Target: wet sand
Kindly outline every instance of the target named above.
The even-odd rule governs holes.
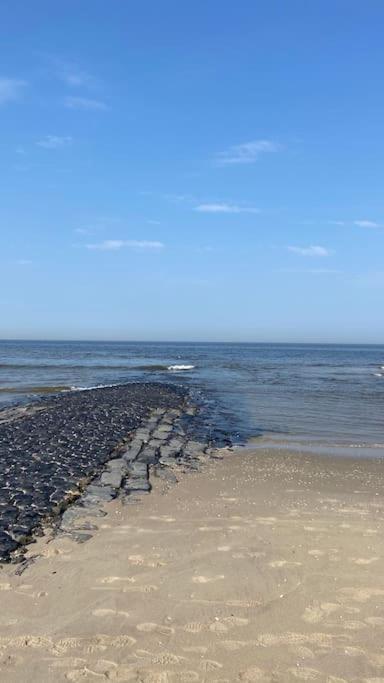
[[[339,459],[292,453],[285,450],[239,449],[221,452],[221,460],[202,459],[202,471],[185,473],[174,465],[178,483],[170,484],[154,477],[152,494],[141,497],[139,504],[123,505],[117,499],[104,505],[105,516],[93,522],[93,537],[82,545],[67,537],[41,538],[27,553],[40,556],[19,575],[17,565],[3,567],[0,573],[0,679],[6,683],[66,681],[139,681],[147,683],[260,681],[265,682],[314,681],[379,683],[384,681],[384,469],[382,461]]]

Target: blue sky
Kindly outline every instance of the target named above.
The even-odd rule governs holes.
[[[0,285],[0,337],[15,338],[382,342],[384,334],[384,209],[383,184],[384,137],[383,42],[384,7],[382,1],[330,0],[301,1],[155,0],[65,2],[5,0],[1,9],[0,114],[1,118]]]

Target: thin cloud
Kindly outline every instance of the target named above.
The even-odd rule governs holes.
[[[200,204],[194,208],[195,211],[203,213],[230,213],[234,214],[245,213],[260,213],[259,209],[252,207],[244,207],[236,205],[224,203],[213,203],[209,204]]]
[[[317,257],[324,257],[330,255],[330,251],[323,246],[315,245],[311,245],[307,247],[291,246],[287,247],[288,251],[298,254],[302,256]]]
[[[66,146],[72,144],[72,137],[68,136],[62,136],[48,135],[36,142],[36,145],[42,147],[46,149],[58,149]]]
[[[156,241],[149,241],[127,240],[105,240],[99,243],[89,244],[85,245],[87,249],[91,250],[114,251],[119,250],[123,248],[134,248],[146,250],[154,250],[161,249],[165,246],[162,242]]]
[[[382,225],[374,221],[368,220],[355,220],[353,225],[364,228],[378,228],[383,227]]]
[[[32,263],[32,260],[28,259],[17,259],[15,262],[16,265],[24,266],[33,264]]]
[[[218,154],[215,159],[215,163],[219,165],[248,164],[255,163],[262,154],[276,152],[281,149],[281,146],[272,140],[260,139],[233,146],[227,150]]]
[[[99,100],[92,99],[83,97],[66,97],[64,100],[64,104],[66,108],[78,110],[103,111],[107,111],[109,108],[105,103]]]
[[[82,69],[76,64],[68,62],[58,61],[57,74],[60,79],[65,82],[68,86],[77,88],[80,87],[95,87],[96,79],[86,71]]]
[[[27,84],[22,80],[7,78],[0,78],[0,105],[2,105],[14,101],[18,100],[22,95],[24,89]]]

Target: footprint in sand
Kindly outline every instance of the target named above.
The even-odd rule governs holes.
[[[92,611],[92,615],[100,618],[113,616],[116,617],[121,616],[127,618],[130,616],[128,612],[124,611],[115,610],[106,608],[104,609],[100,608],[102,609],[96,609]]]
[[[367,566],[377,561],[381,558],[377,557],[373,557],[371,558],[348,558],[350,562],[352,562],[357,565],[363,566]]]
[[[318,623],[322,621],[332,613],[341,607],[340,605],[333,603],[327,603],[325,602],[321,603],[315,602],[307,607],[304,612],[302,616],[303,620],[308,623]]]
[[[152,568],[163,566],[167,565],[165,562],[161,561],[160,556],[156,556],[155,559],[148,559],[141,555],[131,555],[127,557],[129,563],[135,566],[143,566],[147,567]]]
[[[164,635],[171,635],[174,633],[174,629],[172,627],[151,622],[144,622],[136,626],[136,629],[141,632],[148,633],[154,633]]]
[[[230,628],[244,626],[249,624],[249,620],[246,618],[237,617],[232,615],[231,616],[225,617],[221,620],[224,623]]]
[[[73,670],[65,674],[66,679],[72,682],[82,681],[86,680],[88,681],[94,679],[102,679],[106,680],[106,675],[98,673],[91,670],[85,666],[82,668]]]
[[[223,575],[217,575],[212,577],[200,576],[194,576],[192,579],[193,583],[200,584],[205,584],[215,582],[223,579],[226,577]]]
[[[219,662],[213,660],[203,659],[200,663],[199,668],[204,672],[209,672],[217,670],[223,668],[223,665]]]
[[[271,680],[271,678],[265,674],[263,670],[256,666],[251,666],[239,674],[238,678],[242,681],[251,682],[258,681],[261,683],[265,683]]]
[[[230,640],[227,640],[217,643],[226,650],[232,652],[238,651],[244,648],[245,647],[250,646],[254,644],[252,641],[242,641]]]
[[[318,670],[306,667],[299,667],[295,668],[291,668],[287,671],[295,678],[299,680],[310,681],[319,681],[323,679],[322,674]]]
[[[237,552],[232,554],[232,558],[235,559],[244,559],[248,558],[253,559],[258,559],[262,557],[265,557],[265,552],[259,551],[249,552],[251,551],[244,551],[242,552]]]
[[[183,630],[187,632],[187,633],[196,634],[201,632],[205,630],[207,630],[208,626],[198,622],[191,622],[184,625]]]
[[[302,563],[298,562],[283,560],[273,560],[268,563],[270,567],[275,568],[280,568],[286,566],[301,566]]]
[[[254,608],[258,607],[262,604],[261,601],[255,600],[251,600],[247,601],[239,600],[233,599],[235,600],[229,600],[225,602],[226,607],[227,606],[233,607],[248,608]]]
[[[108,576],[107,576],[100,579],[100,583],[105,584],[112,584],[116,582],[122,582],[135,583],[136,579],[133,577]]]
[[[143,586],[125,586],[122,591],[123,592],[134,592],[147,593],[151,593],[156,591],[159,589],[158,586],[154,585],[145,585]]]
[[[171,679],[170,677],[172,674],[166,671],[161,672],[147,671],[137,671],[136,677],[133,679],[136,681],[140,681],[140,683],[170,683]]]
[[[277,522],[277,518],[273,517],[259,517],[255,518],[255,520],[258,524],[265,525],[267,526],[275,524]]]
[[[324,556],[326,554],[325,551],[323,551],[319,549],[312,549],[308,550],[308,555],[312,556],[316,558]]]
[[[169,665],[179,665],[186,661],[186,658],[172,653],[164,652],[160,654],[155,656],[152,660],[154,664]]]
[[[129,592],[149,593],[154,592],[158,590],[158,586],[154,585],[146,585],[142,586],[134,585],[120,587],[115,585],[102,585],[98,586],[92,586],[91,590],[128,593]]]

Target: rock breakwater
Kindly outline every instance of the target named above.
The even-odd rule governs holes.
[[[23,547],[42,531],[42,526],[59,515],[81,494],[92,479],[102,470],[105,463],[110,461],[117,448],[121,449],[133,433],[158,409],[162,412],[175,410],[179,416],[185,405],[186,392],[173,386],[155,383],[132,383],[132,384],[94,389],[86,391],[64,393],[32,405],[30,410],[24,409],[0,413],[0,562],[21,559],[23,552]],[[103,500],[111,499],[111,490],[121,479],[116,459],[112,459],[110,466],[102,475]],[[140,468],[132,459],[132,488],[141,480]],[[148,466],[152,455],[147,451],[139,466]],[[91,485],[84,499],[89,501],[92,496]],[[136,445],[145,436],[138,433]]]

